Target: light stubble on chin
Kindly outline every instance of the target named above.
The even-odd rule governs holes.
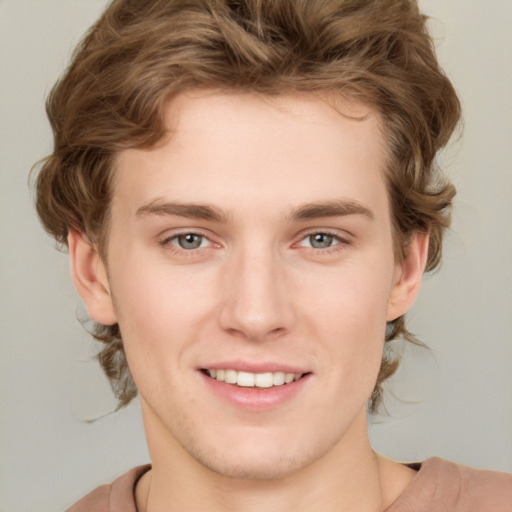
[[[236,460],[244,453],[237,452],[236,445],[232,444],[233,450],[230,454],[226,454],[226,450],[217,446],[211,447],[206,445],[200,433],[191,433],[181,421],[177,428],[180,432],[179,439],[175,438],[185,452],[204,468],[222,477],[233,479],[263,481],[272,481],[284,479],[313,464],[331,451],[337,443],[339,438],[334,435],[329,442],[323,443],[318,442],[321,436],[309,439],[310,443],[299,443],[299,447],[291,445],[287,453],[277,445],[273,456],[261,454],[252,457],[245,455],[243,460]],[[252,449],[253,453],[259,450]]]

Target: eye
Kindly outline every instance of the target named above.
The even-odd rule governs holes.
[[[182,234],[176,235],[166,240],[167,243],[170,243],[182,249],[187,250],[192,250],[207,246],[211,242],[204,236],[199,234],[193,233],[184,233]]]
[[[328,233],[318,232],[320,233],[313,233],[307,236],[301,241],[300,245],[310,247],[316,249],[327,249],[337,245],[342,241],[336,236]]]

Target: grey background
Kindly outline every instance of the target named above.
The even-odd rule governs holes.
[[[44,97],[67,62],[72,48],[106,3],[102,0],[0,0],[0,270],[1,274],[0,319],[0,512],[61,510],[95,486],[109,481],[130,467],[149,460],[137,402],[115,414],[108,414],[115,406],[107,383],[92,358],[97,348],[76,320],[78,299],[72,287],[66,255],[58,254],[40,227],[33,210],[26,177],[32,164],[51,150],[51,135],[44,111]],[[406,346],[406,361],[393,381],[386,400],[390,416],[377,416],[370,430],[377,451],[403,461],[420,460],[434,454],[478,467],[512,471],[512,166],[510,156],[512,133],[512,0],[425,0],[420,3],[432,21],[441,60],[461,95],[465,112],[465,133],[440,157],[458,188],[453,229],[446,239],[444,269],[437,275],[426,279],[420,299],[409,316],[413,331],[432,348],[428,351]],[[106,416],[91,424],[85,420]]]

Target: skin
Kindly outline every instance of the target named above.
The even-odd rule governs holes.
[[[169,135],[151,150],[125,150],[117,156],[106,263],[80,233],[70,233],[69,242],[74,280],[92,318],[104,324],[120,323],[130,369],[137,384],[153,468],[138,484],[136,494],[139,510],[167,510],[300,511],[382,511],[396,499],[415,473],[374,453],[367,437],[366,405],[375,383],[382,355],[386,322],[403,314],[412,305],[419,290],[426,257],[428,236],[415,233],[406,258],[399,264],[394,260],[392,231],[384,171],[386,156],[378,115],[367,107],[341,98],[322,99],[308,94],[267,98],[252,94],[226,94],[204,91],[184,93],[166,106]],[[235,360],[253,363],[282,363],[306,370],[309,374],[298,394],[276,407],[256,412],[231,404],[212,391],[200,369]],[[176,205],[208,205],[220,218],[198,218],[198,209],[176,209]],[[198,234],[199,248],[180,247],[186,233]],[[317,211],[304,218],[307,205],[331,204],[330,213]]]

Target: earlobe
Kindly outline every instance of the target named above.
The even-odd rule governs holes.
[[[90,241],[86,239],[84,234],[76,231],[70,231],[68,237],[68,243],[72,275],[75,286],[84,303],[91,318],[97,322],[106,325],[112,325],[116,323],[117,319],[115,313],[105,266],[99,254],[97,249]]]
[[[389,298],[387,312],[387,322],[392,321],[406,313],[413,305],[418,295],[420,289],[428,255],[429,241],[429,234],[421,232],[415,232],[412,236],[411,241],[407,248],[407,252],[402,261],[397,267],[397,271],[394,284]]]

